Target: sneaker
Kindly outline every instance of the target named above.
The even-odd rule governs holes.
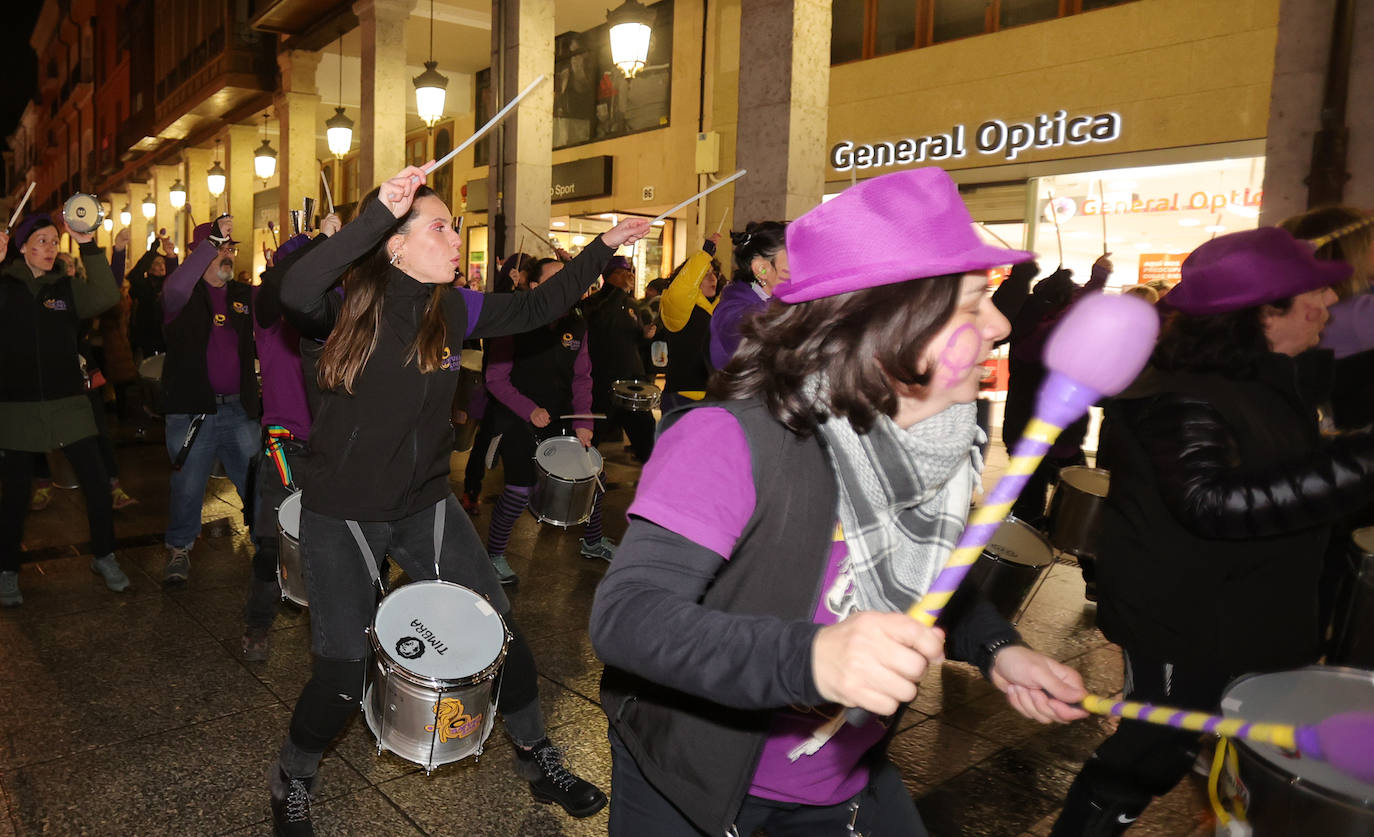
[[[268,627],[250,627],[245,629],[241,642],[243,659],[250,662],[263,662],[268,659],[270,648],[270,636]]]
[[[607,803],[607,796],[594,785],[572,773],[563,765],[563,753],[545,737],[530,750],[516,746],[516,767],[521,776],[529,781],[533,798],[541,803],[557,803],[571,816],[578,818],[588,817],[601,810]]]
[[[30,506],[30,511],[41,511],[48,507],[52,499],[53,489],[51,483],[46,483],[36,487],[32,496]]]
[[[460,505],[469,515],[475,517],[480,515],[480,501],[478,496],[470,492],[464,492],[459,498]]]
[[[609,539],[604,537],[591,544],[584,539],[579,539],[580,554],[583,558],[604,560],[608,562],[612,561],[617,548],[616,544]]]
[[[177,584],[186,583],[189,578],[189,547],[170,547],[168,551],[169,556],[164,569],[163,578],[164,584]]]
[[[504,553],[499,553],[493,554],[489,553],[489,558],[498,577],[499,582],[503,585],[512,585],[518,582],[518,577],[507,561]]]
[[[109,589],[115,592],[121,592],[129,588],[130,581],[119,565],[113,553],[102,557],[92,558],[91,565],[91,570],[101,576]]]
[[[270,783],[273,824],[275,837],[313,837],[314,833],[311,816],[311,791],[315,783],[314,775],[305,779],[289,777],[278,766]]]
[[[112,503],[113,509],[118,510],[126,508],[139,502],[138,500],[132,497],[119,485],[113,485],[111,491]]]
[[[0,606],[7,607],[15,607],[21,605],[23,601],[18,582],[19,573],[15,571],[0,572]]]

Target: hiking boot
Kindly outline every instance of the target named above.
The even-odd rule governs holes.
[[[512,585],[518,582],[518,577],[507,561],[504,553],[499,553],[493,554],[489,553],[489,558],[498,577],[499,582],[503,585]]]
[[[115,557],[112,553],[98,558],[93,557],[91,563],[91,570],[101,576],[109,589],[115,592],[122,592],[130,587],[130,581],[117,562]]]
[[[37,486],[34,491],[31,499],[30,506],[30,511],[41,511],[48,507],[52,499],[53,492],[53,488],[50,482],[45,481]]]
[[[276,837],[313,837],[314,833],[311,817],[311,791],[315,783],[315,777],[297,778],[289,777],[277,766],[270,782],[272,818]]]
[[[120,510],[140,502],[132,497],[120,486],[117,483],[112,486],[111,491],[112,505],[114,510]]]
[[[250,662],[263,662],[267,660],[270,652],[270,640],[269,627],[247,627],[241,641],[243,660]]]
[[[476,494],[469,492],[464,492],[459,498],[460,505],[469,515],[475,517],[480,515],[480,502],[479,498]]]
[[[517,757],[516,768],[518,773],[529,782],[533,798],[541,803],[558,803],[570,816],[581,818],[593,815],[606,805],[607,797],[600,789],[569,771],[563,764],[563,753],[545,737],[530,750],[525,750],[517,745],[515,749]]]
[[[189,578],[189,547],[170,547],[168,551],[168,559],[164,568],[163,579],[163,584],[185,584]]]
[[[0,572],[0,606],[7,607],[15,607],[21,605],[23,601],[18,582],[19,573],[15,571]]]
[[[584,539],[579,539],[580,554],[583,558],[604,560],[608,562],[612,561],[616,550],[616,544],[609,539],[604,537],[594,542],[590,543]]]

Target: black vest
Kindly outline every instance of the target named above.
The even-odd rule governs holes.
[[[710,335],[711,313],[698,305],[694,305],[686,325],[678,332],[667,332],[668,359],[669,363],[665,384],[666,391],[672,393],[687,391],[705,390],[711,373],[708,356]]]
[[[785,429],[758,400],[727,402],[700,402],[670,413],[659,426],[662,432],[689,409],[699,406],[723,407],[735,416],[749,441],[757,505],[733,553],[702,598],[704,607],[731,613],[772,615],[785,620],[811,620],[819,601],[825,566],[831,552],[838,493],[836,479],[817,437],[802,438]],[[621,670],[607,666],[601,684],[601,702],[611,724],[651,783],[707,834],[723,834],[731,826],[749,788],[775,712],[768,710],[741,710],[720,705],[648,681]]]
[[[5,359],[0,366],[0,402],[30,402],[59,399],[84,393],[85,384],[78,360],[79,352],[77,336],[79,327],[70,277],[64,277],[57,281],[40,285],[37,298],[32,295],[23,280],[7,275],[0,275],[0,355]]]
[[[213,313],[208,291],[198,278],[189,299],[178,315],[163,326],[168,352],[164,364],[162,409],[165,414],[217,413],[215,395],[209,381],[206,354],[211,332]],[[260,413],[260,396],[255,370],[255,356],[252,315],[252,288],[232,280],[227,286],[227,325],[236,331],[240,374],[240,401],[248,416],[256,418]]]
[[[576,359],[586,337],[586,324],[581,314],[574,310],[553,324],[516,335],[513,339],[514,347],[511,383],[524,395],[541,407],[556,415],[572,410],[574,367]]]

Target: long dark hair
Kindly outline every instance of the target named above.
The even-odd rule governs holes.
[[[786,223],[774,221],[749,222],[743,232],[731,232],[730,236],[733,249],[733,274],[730,281],[738,282],[758,281],[751,268],[753,258],[758,257],[770,260],[784,248]]]
[[[1264,317],[1267,308],[1281,313],[1292,309],[1293,298],[1286,298],[1263,305],[1220,314],[1201,316],[1188,315],[1168,307],[1166,298],[1160,305],[1164,317],[1160,337],[1151,358],[1151,365],[1163,371],[1224,375],[1231,378],[1246,379],[1254,377],[1261,360],[1272,351],[1264,329]]]
[[[392,235],[406,233],[416,213],[416,204],[420,198],[437,195],[429,186],[419,186],[408,213],[383,236],[374,250],[353,264],[343,279],[344,301],[338,319],[325,344],[318,366],[318,378],[321,388],[327,390],[341,389],[351,395],[357,377],[375,350],[381,325],[384,293],[391,267],[387,243]],[[439,370],[447,335],[441,299],[445,286],[435,285],[427,302],[418,332],[407,353],[405,363],[413,361],[423,374]],[[374,188],[363,199],[360,205],[377,198],[380,189]]]
[[[959,299],[962,273],[900,282],[794,304],[772,303],[760,313],[742,321],[742,342],[727,366],[712,378],[707,397],[720,400],[760,397],[774,417],[798,435],[809,436],[826,414],[847,418],[859,434],[867,432],[879,415],[894,416],[898,406],[892,383],[923,386],[932,378],[925,361],[927,346],[953,314]],[[817,403],[802,389],[807,378],[822,372],[830,382],[828,403]]]

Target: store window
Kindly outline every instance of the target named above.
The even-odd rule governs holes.
[[[834,0],[832,10],[831,63],[837,64],[864,58],[865,12],[868,0]]]
[[[917,0],[876,0],[873,54],[879,56],[910,49],[916,47]]]

